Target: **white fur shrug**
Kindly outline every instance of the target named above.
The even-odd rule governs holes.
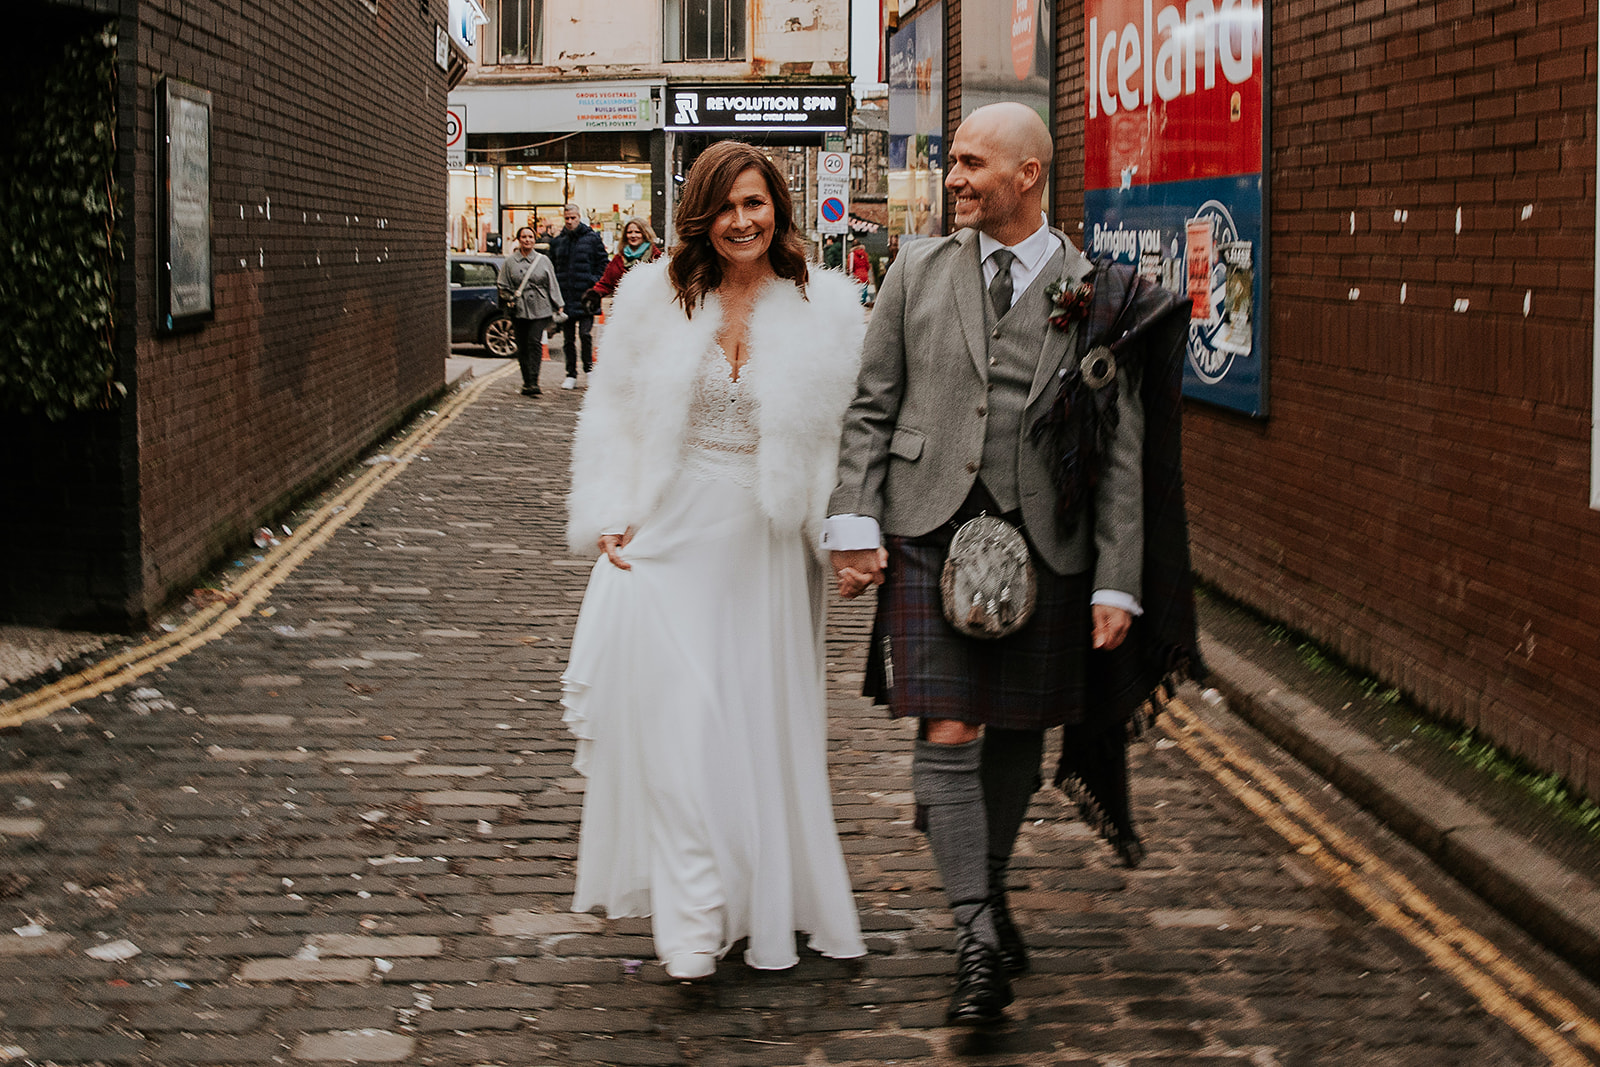
[[[680,468],[693,383],[702,356],[713,344],[723,316],[720,302],[713,292],[690,319],[675,301],[665,261],[631,269],[620,283],[598,347],[598,358],[578,423],[573,446],[568,539],[574,553],[593,553],[601,531],[639,526],[652,514]],[[819,551],[820,527],[835,478],[842,417],[855,393],[865,321],[857,284],[839,272],[812,268],[804,298],[793,284],[779,278],[767,284],[755,300],[747,333],[749,384],[756,396],[759,433],[757,495],[764,513],[778,526],[803,527],[814,550]]]

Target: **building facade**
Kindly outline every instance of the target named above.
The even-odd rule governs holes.
[[[478,0],[484,17],[466,78],[449,98],[466,131],[464,150],[450,175],[450,239],[452,249],[496,249],[508,243],[517,227],[559,228],[562,204],[575,201],[611,247],[629,216],[645,217],[662,238],[670,236],[675,187],[699,151],[716,138],[736,135],[769,150],[782,169],[798,172],[805,190],[803,151],[820,147],[826,134],[845,130],[850,110],[849,0],[611,0],[603,5],[574,0]]]
[[[117,144],[110,174],[120,207],[120,261],[112,265],[104,398],[55,418],[36,411],[7,411],[0,420],[0,479],[23,519],[0,524],[0,619],[58,624],[129,625],[191,588],[196,577],[443,387],[447,307],[439,226],[446,198],[445,157],[439,134],[452,56],[445,34],[446,0],[243,0],[223,7],[168,0],[85,0],[30,6],[4,48],[7,99],[53,83],[65,48],[106,48],[116,75],[104,88]],[[361,56],[362,77],[330,76],[328,55]],[[50,235],[40,232],[14,235],[42,247]]]
[[[1195,571],[1215,588],[1302,632],[1446,720],[1467,726],[1595,797],[1600,790],[1600,471],[1595,358],[1596,186],[1596,4],[1579,0],[1530,5],[1409,0],[1377,6],[1319,0],[1187,2],[1120,0],[888,0],[891,113],[891,225],[901,235],[945,231],[930,200],[940,144],[971,108],[997,94],[1039,105],[1039,78],[1056,144],[1050,217],[1091,251],[1133,259],[1201,305],[1190,336],[1192,375],[1247,365],[1255,379],[1243,400],[1195,389],[1184,416]],[[1198,175],[1248,194],[1255,220],[1198,205],[1137,230],[1135,206],[1152,219],[1157,184],[1180,187]],[[1247,315],[1238,360],[1198,365],[1197,334],[1226,328],[1225,306]],[[1212,157],[1161,141],[1153,131],[1175,126],[1216,146]]]
[[[875,288],[889,262],[888,227],[889,150],[887,97],[863,99],[855,111],[847,144],[851,160],[849,242],[864,247],[869,255],[872,282]]]

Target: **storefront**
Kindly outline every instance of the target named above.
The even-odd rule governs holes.
[[[500,251],[523,224],[547,236],[561,229],[563,204],[576,202],[610,249],[615,247],[626,219],[640,215],[659,230],[665,217],[665,150],[657,114],[664,87],[659,81],[461,87],[450,94],[450,110],[463,116],[466,138],[464,162],[450,173],[448,237],[452,251]]]
[[[669,240],[672,229],[668,187],[674,188],[702,149],[730,135],[763,147],[789,179],[798,217],[809,230],[815,157],[827,137],[842,138],[849,121],[850,95],[848,84],[773,82],[668,85],[658,81],[465,86],[450,94],[450,110],[465,130],[465,150],[450,175],[448,235],[452,251],[500,251],[523,224],[550,236],[561,228],[563,204],[575,201],[612,249],[628,217],[645,217],[662,240]]]

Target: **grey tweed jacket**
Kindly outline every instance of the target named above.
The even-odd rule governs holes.
[[[930,532],[956,514],[978,477],[985,444],[989,363],[984,308],[985,293],[976,230],[964,229],[949,237],[914,241],[903,248],[884,280],[867,331],[856,398],[845,416],[836,488],[829,502],[829,514],[861,514],[876,518],[885,534],[914,537]],[[1141,462],[1143,421],[1136,388],[1118,389],[1119,426],[1095,489],[1093,525],[1082,521],[1070,537],[1057,524],[1050,455],[1025,432],[1054,400],[1056,384],[1076,359],[1077,323],[1064,330],[1046,326],[1019,436],[1017,471],[1024,526],[1042,561],[1057,574],[1079,574],[1093,569],[1093,586],[1139,597],[1143,539]],[[1092,266],[1061,232],[1051,229],[1067,250],[1062,274],[1069,285],[1089,274]],[[1021,299],[1045,300],[1043,284],[1032,287]]]

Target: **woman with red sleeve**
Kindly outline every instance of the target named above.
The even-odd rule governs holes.
[[[635,265],[654,261],[660,253],[656,238],[648,222],[638,217],[630,217],[624,225],[621,250],[612,258],[598,282],[582,296],[585,308],[598,311],[603,298],[612,296],[623,275]]]

